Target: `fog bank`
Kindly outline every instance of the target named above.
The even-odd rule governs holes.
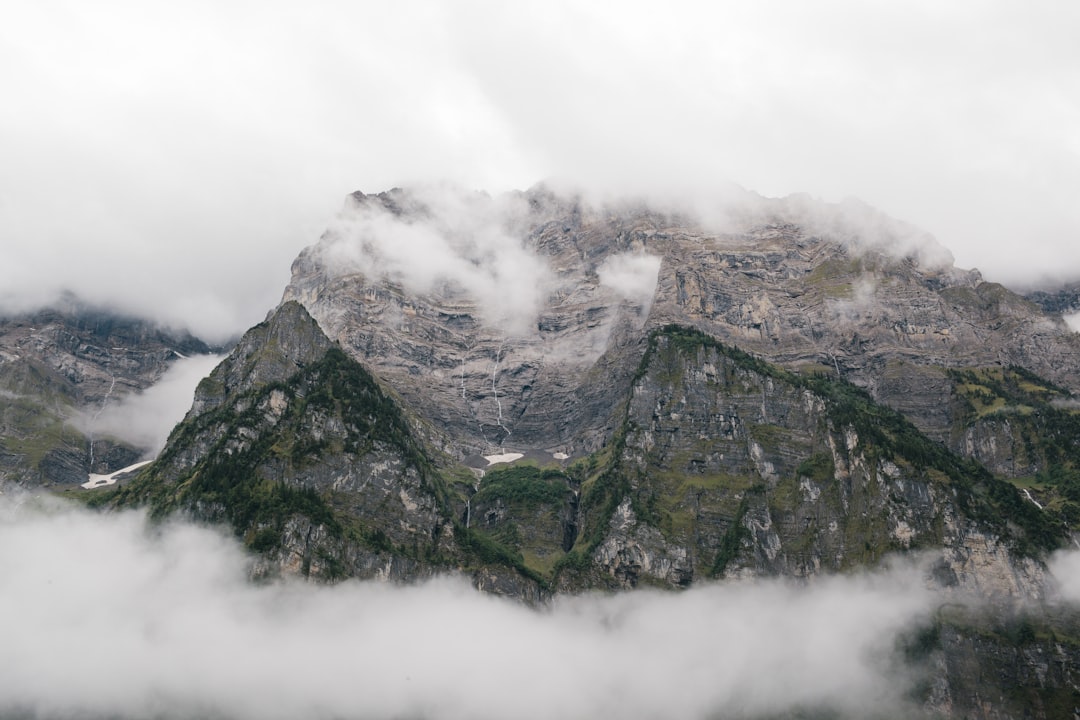
[[[91,438],[110,436],[147,451],[146,457],[152,457],[163,448],[170,432],[191,407],[196,386],[221,360],[224,356],[211,354],[175,359],[158,382],[141,392],[124,396],[99,408],[84,411],[72,419],[72,423]]]
[[[804,586],[778,581],[725,583],[678,593],[640,592],[559,599],[552,607],[536,610],[473,591],[462,578],[443,578],[408,587],[356,581],[325,588],[297,582],[255,586],[246,581],[246,558],[234,541],[217,532],[180,523],[150,528],[141,513],[98,515],[36,500],[20,502],[0,501],[0,634],[5,640],[0,659],[0,713],[28,710],[50,717],[220,716],[247,719],[359,717],[419,717],[445,719],[546,718],[751,716],[797,708],[830,707],[860,717],[900,710],[910,680],[894,660],[896,634],[925,619],[937,603],[916,566],[900,565],[866,574],[818,579]]]
[[[966,267],[978,266],[989,280],[1020,283],[1080,276],[1080,94],[1080,8],[1067,2],[919,1],[896,5],[837,0],[812,5],[791,0],[750,3],[543,2],[534,4],[424,0],[398,5],[314,0],[304,5],[268,0],[255,12],[240,4],[193,0],[182,5],[61,0],[11,3],[0,26],[0,76],[7,111],[0,116],[0,308],[28,307],[70,289],[84,299],[189,328],[207,340],[223,340],[261,320],[287,283],[290,260],[318,237],[347,193],[447,180],[494,193],[563,178],[599,193],[713,198],[734,182],[770,198],[804,192],[833,203],[855,196],[932,234]]]

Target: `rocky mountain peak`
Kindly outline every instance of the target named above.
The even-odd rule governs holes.
[[[377,195],[355,194],[322,239],[299,256],[283,298],[303,304],[332,338],[371,367],[411,403],[420,403],[460,456],[506,448],[575,454],[598,448],[610,434],[612,384],[626,379],[641,351],[641,339],[648,330],[674,322],[690,326],[789,367],[828,368],[906,412],[924,430],[943,439],[952,420],[935,399],[946,386],[943,367],[1015,363],[1071,388],[1078,381],[1066,369],[1080,362],[1080,339],[1059,320],[1000,286],[953,266],[951,255],[926,234],[853,200],[832,206],[799,195],[775,201],[747,195],[711,211],[651,205],[643,201],[597,204],[539,187],[526,192],[494,196],[445,188],[397,189]]]

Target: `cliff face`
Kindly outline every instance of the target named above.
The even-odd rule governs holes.
[[[299,303],[285,302],[267,321],[248,332],[231,355],[200,383],[192,410],[174,432],[157,463],[113,497],[118,504],[147,503],[160,515],[180,509],[204,520],[228,522],[265,561],[265,568],[331,579],[345,575],[413,578],[443,568],[461,569],[517,592],[500,577],[518,577],[519,589],[532,598],[544,588],[633,587],[643,583],[675,587],[722,576],[771,575],[805,576],[874,563],[887,553],[922,550],[940,553],[937,577],[948,585],[989,595],[1038,597],[1043,589],[1038,553],[1063,542],[1058,516],[1040,511],[1013,487],[927,438],[900,414],[877,404],[862,390],[824,375],[791,373],[691,329],[672,325],[650,333],[634,373],[617,394],[611,443],[580,460],[466,471],[423,440],[434,434],[421,419],[411,419],[367,371],[327,338]]]
[[[586,553],[596,574],[623,588],[647,582],[679,587],[707,577],[760,575],[805,576],[873,563],[888,553],[922,550],[940,553],[936,574],[946,585],[992,597],[1040,596],[1043,571],[1029,555],[1060,543],[1061,529],[1019,496],[1017,489],[953,455],[921,433],[899,414],[877,405],[860,389],[817,375],[796,375],[755,359],[695,331],[670,327],[653,335],[631,390],[611,467],[582,486],[583,532],[574,552]]]
[[[120,493],[118,502],[145,502],[159,515],[179,509],[204,521],[225,521],[262,557],[261,572],[288,572],[326,579],[348,576],[416,577],[425,573],[423,557],[439,553],[451,528],[441,513],[436,478],[423,449],[413,440],[404,416],[364,370],[332,344],[300,305],[286,302],[264,323],[247,332],[231,355],[198,386],[193,408],[151,470]]]
[[[0,485],[10,482],[29,487],[44,485],[68,486],[86,482],[88,473],[108,473],[130,465],[146,450],[93,431],[93,427],[81,427],[72,421],[81,416],[90,418],[124,396],[145,389],[157,382],[176,357],[211,352],[204,343],[186,334],[165,331],[148,322],[89,308],[68,300],[62,308],[0,318]]]
[[[366,363],[446,434],[446,449],[459,457],[505,448],[586,455],[611,436],[616,389],[630,377],[648,331],[672,322],[687,325],[789,368],[825,368],[869,390],[876,399],[901,411],[927,434],[964,453],[971,446],[960,433],[966,421],[945,401],[956,385],[947,368],[1019,365],[1068,389],[1080,389],[1071,369],[1080,365],[1080,339],[1061,319],[1002,287],[952,267],[947,254],[930,239],[864,208],[831,208],[797,198],[757,203],[712,225],[688,215],[631,205],[596,207],[536,190],[513,197],[452,196],[399,191],[351,198],[338,223],[297,259],[284,299],[297,299],[350,354]],[[417,238],[434,239],[413,257],[403,257],[387,245]]]

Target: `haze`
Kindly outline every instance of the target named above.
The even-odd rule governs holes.
[[[255,9],[240,3],[16,2],[6,4],[0,38],[0,303],[7,309],[45,303],[61,289],[190,329],[212,341],[233,335],[260,320],[279,299],[293,258],[328,226],[349,191],[378,192],[397,185],[446,180],[495,193],[553,179],[596,193],[709,198],[732,182],[769,197],[804,192],[834,203],[852,195],[935,236],[961,267],[979,267],[986,277],[1015,285],[1080,276],[1080,44],[1080,6],[1048,0],[884,3],[838,0],[810,5],[791,1],[747,3],[540,2],[262,3]]]
[[[641,592],[566,598],[541,611],[474,591],[463,578],[444,577],[413,586],[351,581],[331,588],[293,583],[255,585],[246,581],[246,560],[235,542],[214,531],[177,522],[149,527],[141,513],[100,515],[35,501],[21,504],[0,497],[0,637],[0,714],[32,713],[42,717],[218,717],[244,719],[371,717],[424,717],[432,720],[502,718],[698,718],[784,712],[792,709],[828,707],[860,717],[906,715],[904,696],[915,679],[896,664],[896,635],[925,622],[939,601],[922,584],[917,566],[904,564],[861,575],[821,578],[807,586],[768,581],[705,586],[683,593]]]

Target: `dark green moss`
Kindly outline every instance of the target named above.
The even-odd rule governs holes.
[[[831,453],[817,453],[800,463],[796,470],[797,477],[806,477],[820,484],[831,482],[834,478],[835,472],[835,465]]]
[[[547,581],[538,573],[525,565],[523,556],[518,552],[508,547],[484,533],[472,528],[466,528],[462,525],[454,524],[454,535],[455,539],[469,557],[482,564],[501,565],[511,567],[523,576],[538,583],[542,587],[547,588]]]
[[[480,503],[501,500],[508,504],[516,504],[534,507],[545,505],[560,505],[566,502],[569,492],[568,477],[560,471],[525,465],[490,470],[485,475],[480,489],[473,497],[473,502]]]
[[[748,498],[743,498],[731,523],[722,537],[709,573],[711,577],[723,577],[729,564],[735,560],[742,549],[744,540],[748,539],[750,535],[749,530],[744,526],[743,521],[749,507]]]
[[[299,469],[316,461],[327,452],[343,452],[359,456],[379,448],[389,449],[420,475],[427,490],[438,497],[441,479],[413,436],[402,413],[365,370],[338,348],[332,348],[318,361],[304,368],[285,382],[270,383],[255,388],[185,422],[175,428],[165,452],[147,473],[108,500],[113,505],[148,504],[154,517],[163,517],[179,509],[193,510],[202,519],[227,522],[252,550],[265,553],[279,546],[286,522],[293,518],[306,518],[311,524],[325,528],[331,537],[343,537],[343,528],[356,524],[353,519],[340,516],[315,488],[284,483],[272,477],[295,477]],[[353,536],[374,549],[391,549],[385,535],[371,528],[359,527]],[[310,429],[331,416],[345,430],[342,437],[315,436]],[[279,416],[268,429],[267,407],[274,392],[284,399]],[[214,441],[192,468],[183,463],[197,445],[209,439]],[[269,467],[278,468],[271,478],[266,475]]]

